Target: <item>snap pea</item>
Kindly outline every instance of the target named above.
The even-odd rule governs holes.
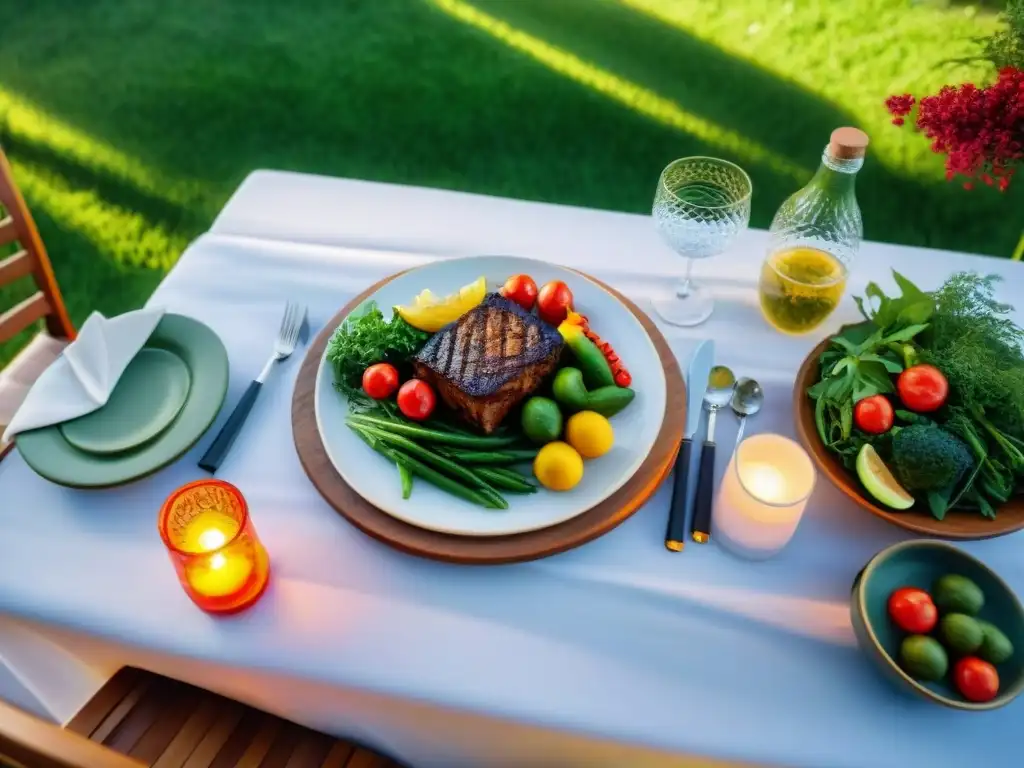
[[[481,451],[465,450],[448,450],[445,454],[458,461],[473,465],[495,465],[512,464],[532,461],[539,452],[535,449],[510,449],[506,450]]]
[[[426,464],[405,453],[386,444],[381,440],[365,432],[354,424],[348,425],[374,450],[398,464],[404,465],[413,475],[421,478],[442,490],[471,502],[487,508],[498,508],[494,503],[476,490],[467,487],[430,467]]]
[[[514,436],[478,436],[432,429],[405,421],[392,420],[366,414],[349,414],[348,419],[349,423],[378,428],[391,433],[428,442],[479,450],[501,448],[514,444],[518,439]]]
[[[538,487],[528,482],[520,473],[513,473],[509,474],[501,471],[502,467],[494,467],[480,466],[475,471],[478,475],[495,487],[507,492],[528,494],[537,492]]]

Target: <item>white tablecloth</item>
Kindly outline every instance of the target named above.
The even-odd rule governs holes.
[[[242,488],[273,563],[273,587],[252,610],[231,619],[214,619],[198,611],[181,592],[155,529],[159,501],[180,484],[204,475],[194,464],[216,430],[178,464],[145,481],[114,491],[82,492],[57,487],[35,477],[16,453],[0,464],[0,612],[108,664],[138,663],[197,682],[319,727],[360,737],[416,765],[682,765],[685,754],[809,768],[1010,765],[1018,751],[1015,728],[1024,712],[1021,702],[990,714],[965,715],[897,695],[856,649],[846,606],[852,577],[875,551],[904,537],[900,531],[855,508],[822,479],[791,547],[773,561],[747,564],[707,545],[672,554],[663,549],[667,488],[613,533],[579,549],[535,563],[489,568],[452,567],[399,554],[357,532],[323,502],[301,471],[292,443],[289,406],[298,360],[281,365],[265,387],[242,436],[218,475]],[[230,407],[265,359],[286,298],[305,300],[315,330],[355,293],[385,275],[435,256],[506,252],[545,258],[587,270],[648,307],[652,296],[667,292],[680,263],[655,239],[648,218],[450,193],[264,172],[249,178],[208,233],[191,246],[151,300],[206,322],[225,340],[231,361]],[[774,333],[760,320],[754,288],[765,235],[750,231],[733,252],[698,266],[720,299],[714,317],[699,329],[665,331],[682,363],[703,335],[717,340],[720,361],[763,382],[769,400],[749,430],[792,432],[789,404],[793,372],[817,338],[790,339]],[[1024,266],[979,257],[866,244],[850,284],[853,294],[893,266],[927,287],[955,269],[973,268],[1002,273],[1005,297],[1021,297]],[[1020,535],[964,546],[997,569],[1020,593],[1024,588]],[[825,331],[856,316],[848,300]],[[729,446],[736,426],[724,418],[718,442]]]

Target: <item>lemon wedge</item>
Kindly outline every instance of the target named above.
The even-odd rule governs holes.
[[[905,510],[913,506],[915,500],[898,482],[871,444],[864,444],[858,454],[856,461],[856,470],[859,478],[867,490],[876,500],[893,509],[900,510]]]
[[[446,325],[454,321],[482,302],[486,295],[486,279],[482,276],[475,281],[462,287],[456,292],[444,298],[439,298],[428,289],[424,290],[414,298],[411,305],[394,307],[404,320],[417,329],[431,333],[437,332]]]

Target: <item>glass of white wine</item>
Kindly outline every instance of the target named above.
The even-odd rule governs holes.
[[[663,171],[658,183],[652,213],[657,229],[667,244],[686,260],[686,273],[671,297],[653,302],[658,315],[670,325],[693,326],[705,321],[713,312],[713,299],[708,289],[691,281],[693,259],[710,257],[724,252],[749,224],[752,184],[749,177],[739,166],[724,160],[708,157],[689,157],[673,161]]]

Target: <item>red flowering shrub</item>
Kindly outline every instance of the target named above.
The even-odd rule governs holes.
[[[917,105],[916,127],[932,141],[932,151],[947,156],[945,160],[947,180],[959,175],[968,179],[964,186],[970,189],[972,179],[1005,190],[1015,172],[1024,162],[1024,70],[1013,67],[1004,67],[992,85],[982,88],[969,83],[958,86],[945,86],[937,94],[922,98]],[[885,103],[896,125],[903,125],[906,117],[912,113],[916,99],[906,94],[888,98]]]

